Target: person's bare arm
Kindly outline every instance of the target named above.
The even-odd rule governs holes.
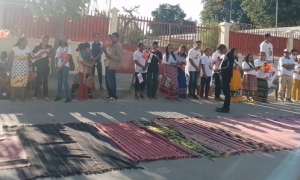
[[[8,61],[7,64],[6,71],[8,74],[11,70],[12,62],[13,64],[14,54],[15,54],[14,51],[11,51],[9,55]]]

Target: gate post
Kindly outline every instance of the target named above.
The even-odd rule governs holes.
[[[295,31],[293,30],[289,30],[288,33],[287,45],[287,49],[289,49],[291,51],[293,48],[294,39],[294,35]]]
[[[117,32],[118,26],[118,14],[119,10],[116,8],[114,8],[110,10],[110,19],[109,30],[109,34],[111,34],[115,32]]]
[[[220,28],[220,34],[219,38],[220,36],[219,43],[222,44],[223,44],[227,46],[228,49],[229,47],[229,40],[230,28],[232,24],[231,23],[223,22],[219,24]]]

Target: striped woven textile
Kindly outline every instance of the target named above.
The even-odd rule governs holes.
[[[142,162],[158,160],[165,159],[175,159],[180,158],[195,157],[194,155],[179,147],[172,143],[166,139],[156,134],[146,130],[138,126],[132,122],[128,122],[124,123],[120,123],[100,124],[94,124],[102,133],[113,141],[121,149],[133,160],[138,162]]]
[[[137,164],[129,159],[120,151],[112,146],[107,138],[99,134],[97,129],[92,125],[80,123],[76,124],[66,124],[62,125],[58,124],[50,125],[39,125],[24,127],[20,127],[17,132],[22,142],[28,156],[28,160],[32,166],[17,169],[17,174],[21,180],[26,180],[47,177],[58,177],[67,176],[84,173],[87,174],[91,174],[102,173],[113,170],[136,168],[141,168]]]

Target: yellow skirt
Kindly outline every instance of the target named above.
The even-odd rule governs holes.
[[[230,84],[231,98],[231,102],[232,102],[236,103],[241,102],[243,101],[242,90],[243,86],[242,88],[241,76],[239,71],[237,70],[233,69],[233,73],[232,78]]]

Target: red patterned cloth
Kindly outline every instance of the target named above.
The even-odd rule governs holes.
[[[162,78],[160,86],[159,91],[167,97],[170,98],[178,98],[178,78],[177,80],[178,74],[177,67],[175,66],[165,64],[166,76],[168,77],[164,77]],[[171,85],[167,86],[168,83],[166,83],[167,79],[167,78],[171,79]]]
[[[257,91],[257,80],[256,75],[245,74],[243,77],[243,90],[252,91]]]

